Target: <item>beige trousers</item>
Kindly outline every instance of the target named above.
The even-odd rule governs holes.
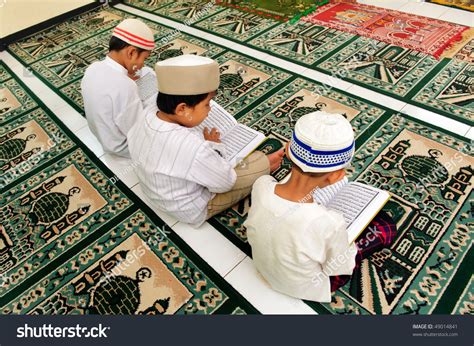
[[[259,151],[256,151],[249,156],[238,165],[235,169],[237,175],[237,179],[233,188],[229,192],[217,194],[208,204],[208,208],[207,219],[229,208],[250,194],[254,183],[259,177],[270,173],[270,167],[269,162],[265,154]]]

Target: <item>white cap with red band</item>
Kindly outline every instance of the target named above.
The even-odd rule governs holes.
[[[133,46],[147,50],[152,50],[155,45],[154,40],[154,36],[152,30],[144,23],[137,19],[129,18],[124,20],[114,28],[112,35]]]

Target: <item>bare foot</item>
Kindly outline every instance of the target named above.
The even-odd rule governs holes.
[[[279,168],[281,164],[285,153],[284,148],[281,149],[268,155],[267,156],[268,159],[270,164],[270,171],[273,172]]]

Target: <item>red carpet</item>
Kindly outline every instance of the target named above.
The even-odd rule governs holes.
[[[305,21],[351,33],[422,52],[439,58],[444,51],[462,38],[462,34],[468,27],[443,21],[382,8],[343,1],[331,3],[321,7],[311,15],[301,18]]]

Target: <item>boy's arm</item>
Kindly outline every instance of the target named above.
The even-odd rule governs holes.
[[[122,90],[121,97],[124,97],[125,101],[124,109],[122,109],[120,113],[114,115],[114,119],[115,123],[124,135],[126,136],[128,132],[133,126],[135,123],[144,119],[145,111],[142,103],[139,97],[137,87],[133,86],[126,90]]]
[[[219,154],[212,148],[208,142],[204,142],[197,151],[190,170],[188,173],[186,178],[208,188],[211,193],[224,193],[230,191],[234,185],[237,178],[236,173],[231,164],[219,156]]]
[[[356,245],[353,243],[349,245],[347,227],[342,215],[330,211],[331,217],[334,222],[331,236],[327,243],[326,250],[326,255],[327,257],[326,262],[322,265],[324,271],[332,276],[337,275],[352,275],[355,265],[355,258],[357,251]]]

